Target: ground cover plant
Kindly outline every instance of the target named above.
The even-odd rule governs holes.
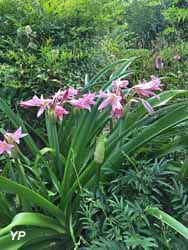
[[[160,208],[173,214],[177,219],[186,224],[188,218],[186,214],[187,200],[187,185],[182,184],[178,177],[178,173],[171,168],[170,161],[165,159],[148,161],[131,159],[131,161],[126,162],[126,166],[119,173],[115,173],[114,180],[110,183],[106,183],[100,196],[96,197],[92,192],[85,191],[83,195],[84,199],[81,210],[81,217],[80,219],[83,224],[83,231],[78,242],[82,243],[82,249],[159,249],[187,249],[187,239],[183,239],[180,235],[161,222],[161,224],[151,218],[145,211],[145,207],[156,205]]]
[[[76,246],[80,231],[78,210],[84,187],[100,194],[100,184],[110,180],[113,171],[118,172],[130,156],[137,154],[155,139],[160,136],[164,137],[177,130],[177,126],[187,120],[187,101],[184,97],[188,94],[186,90],[162,91],[160,79],[153,75],[149,81],[145,81],[129,87],[129,82],[125,79],[131,72],[127,69],[134,59],[126,59],[115,62],[104,69],[92,79],[87,81],[85,87],[79,90],[72,88],[60,90],[48,98],[34,96],[31,100],[20,101],[20,105],[28,110],[34,107],[38,108],[37,117],[45,115],[46,125],[46,131],[44,135],[37,133],[42,143],[38,146],[29,134],[27,126],[19,115],[13,112],[2,99],[0,105],[1,110],[6,113],[13,125],[17,128],[15,132],[3,131],[3,138],[0,142],[0,152],[3,156],[2,161],[4,165],[2,174],[0,178],[1,202],[1,219],[0,242],[1,248],[13,249],[44,249],[48,248],[57,249],[63,246],[69,249]],[[173,218],[158,208],[145,206],[145,212],[152,215],[173,228],[182,235],[187,238],[188,229]],[[18,242],[12,241],[10,233],[15,227],[26,230],[26,237]],[[115,65],[120,65],[106,84],[98,87],[98,80]],[[157,245],[148,237],[148,247]],[[24,139],[27,149],[18,146]],[[136,243],[131,243],[129,238],[127,247],[135,247]],[[174,98],[178,98],[176,102],[170,102]],[[176,116],[171,115],[176,111]],[[155,91],[162,92],[159,94]]]

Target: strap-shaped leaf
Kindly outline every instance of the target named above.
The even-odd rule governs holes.
[[[0,249],[3,250],[17,250],[22,249],[22,247],[26,244],[28,244],[33,241],[43,242],[53,238],[57,237],[58,233],[55,232],[51,230],[42,228],[43,229],[39,229],[35,228],[35,230],[31,229],[25,229],[24,231],[26,234],[26,236],[19,239],[21,240],[12,240],[12,237],[10,233],[6,234],[5,236],[1,236],[0,239]]]
[[[147,208],[146,207],[145,212],[155,217],[163,222],[172,228],[183,236],[187,239],[188,239],[188,228],[186,227],[174,218],[166,213],[157,208],[153,207],[155,208]]]
[[[102,167],[103,169],[106,168],[114,168],[120,166],[121,161],[124,157],[124,154],[129,154],[134,152],[144,145],[146,143],[162,133],[166,130],[188,119],[188,109],[186,104],[183,106],[181,106],[175,110],[173,109],[166,115],[160,118],[155,122],[150,125],[149,125],[144,128],[133,137],[133,138],[123,145],[121,147],[119,150],[115,150],[108,152],[108,157],[104,163]]]
[[[131,63],[135,60],[135,56],[134,58],[127,59],[120,59],[114,62],[109,65],[108,65],[97,74],[89,81],[88,82],[86,86],[83,90],[83,92],[85,92],[89,90],[90,88],[95,86],[97,81],[102,78],[105,74],[109,72],[116,66],[120,64],[124,64],[116,71],[115,71],[112,77],[114,80],[114,78],[118,78],[123,72],[123,75]]]
[[[15,193],[16,194],[20,197],[26,200],[29,200],[34,204],[38,206],[44,210],[47,211],[53,216],[57,217],[58,221],[60,221],[62,225],[64,223],[63,220],[64,215],[62,211],[52,203],[45,198],[39,194],[22,185],[18,184],[15,182],[11,181],[6,178],[1,176],[0,179],[0,190],[7,192]]]
[[[4,234],[6,234],[10,232],[14,227],[19,226],[33,226],[47,228],[52,229],[59,233],[63,233],[65,232],[61,225],[60,225],[53,219],[49,217],[38,213],[28,212],[22,212],[24,213],[20,213],[15,216],[12,221],[9,225],[1,229],[0,230],[0,236]]]

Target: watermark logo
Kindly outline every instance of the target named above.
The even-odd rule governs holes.
[[[19,240],[24,237],[26,236],[26,232],[24,231],[14,231],[16,232],[11,231],[10,233],[11,233],[12,240]]]

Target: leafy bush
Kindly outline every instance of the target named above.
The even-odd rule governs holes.
[[[2,96],[9,92],[9,95],[15,97],[19,96],[25,98],[30,96],[34,93],[41,93],[45,91],[47,95],[60,87],[64,87],[70,85],[83,85],[86,73],[92,75],[106,63],[106,59],[102,54],[100,48],[101,38],[117,23],[115,19],[119,17],[120,5],[113,12],[113,8],[119,0],[115,0],[110,2],[106,0],[100,1],[92,0],[68,1],[64,2],[54,1],[11,1],[7,0],[0,2],[1,26],[1,35],[2,37],[0,45],[1,51],[0,55],[1,71],[1,86],[3,90]]]
[[[135,33],[137,42],[136,45],[140,47],[150,47],[151,45],[152,40],[155,40],[158,35],[162,32],[166,24],[163,16],[161,10],[164,8],[160,1],[144,1],[135,0],[131,1],[127,1],[129,2],[125,5],[125,19],[128,25],[128,31],[131,32]]]
[[[163,14],[165,18],[168,22],[169,24],[167,28],[165,29],[164,33],[169,35],[169,34],[173,33],[176,35],[173,37],[173,41],[175,40],[176,42],[177,38],[177,37],[181,40],[187,41],[186,40],[188,36],[187,32],[188,20],[187,8],[188,6],[188,1],[174,0],[175,1],[171,1],[168,7],[164,10]],[[172,38],[172,36],[169,37]]]

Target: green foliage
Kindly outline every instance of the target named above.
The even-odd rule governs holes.
[[[135,0],[131,1],[127,1],[129,2],[125,5],[125,19],[128,25],[128,31],[131,32],[135,33],[135,34],[137,38],[137,45],[145,47],[150,46],[152,40],[155,40],[159,33],[163,30],[165,26],[165,22],[161,12],[162,6],[160,1],[144,1]]]
[[[142,151],[147,157],[147,149],[154,139],[167,134],[178,125],[187,120],[187,101],[183,99],[187,95],[187,91],[179,90],[162,92],[159,99],[153,97],[149,99],[150,104],[158,110],[152,114],[148,114],[142,104],[130,107],[120,121],[114,122],[109,117],[109,112],[98,112],[98,101],[91,112],[82,110],[70,113],[62,122],[57,123],[52,113],[46,113],[46,130],[45,135],[40,134],[39,140],[43,140],[38,145],[30,134],[24,138],[27,148],[22,152],[17,149],[15,157],[4,159],[5,165],[0,181],[1,201],[0,212],[4,218],[1,231],[0,244],[3,244],[4,237],[8,237],[10,229],[21,226],[34,227],[40,228],[41,232],[45,229],[50,229],[56,233],[54,240],[56,250],[61,243],[67,249],[65,241],[70,245],[75,245],[80,231],[78,211],[80,204],[80,197],[85,187],[100,193],[100,182],[104,183],[112,178],[133,154],[137,158]],[[114,195],[110,202],[111,215],[117,219],[104,225],[104,234],[108,233],[108,227],[120,225],[115,232],[112,227],[110,240],[114,240],[123,229],[126,233],[122,236],[123,242],[127,247],[133,248],[138,246],[144,249],[157,246],[156,240],[145,235],[140,235],[140,231],[148,225],[147,218],[143,213],[146,206],[150,205],[151,200],[143,200],[141,194],[150,190],[160,196],[160,192],[155,186],[157,181],[150,178],[150,173],[144,175],[147,183],[140,188],[138,184],[133,186],[139,190],[141,199],[131,200],[126,200],[116,195],[117,191],[113,190]],[[86,81],[86,86],[82,89],[82,93],[100,87],[100,80],[116,66],[116,69],[107,83],[102,85],[103,89],[109,89],[112,80],[128,76],[130,72],[128,68],[134,58],[117,61],[106,67],[91,79]],[[28,125],[20,118],[19,114],[15,114],[1,98],[0,103],[0,109],[5,112],[14,127],[22,127],[25,133],[29,133],[27,129]],[[36,242],[22,241],[16,249],[23,249],[19,246],[32,248]],[[110,130],[106,136],[106,143],[104,136],[100,136],[105,128],[110,125]],[[160,179],[160,185],[169,188],[162,180],[160,171],[155,171]],[[48,238],[43,241],[39,240],[40,245],[45,248]],[[136,182],[137,178],[130,179],[126,183]],[[171,103],[172,98],[179,98],[178,102]],[[132,224],[132,229],[125,231],[125,229],[130,227],[130,220]],[[176,111],[176,116],[171,115]],[[99,156],[99,148],[102,149]],[[33,127],[32,132],[36,133]],[[137,229],[133,229],[135,224]],[[5,207],[9,208],[6,212]],[[38,137],[37,131],[35,137]],[[121,222],[124,217],[124,223]]]
[[[176,0],[172,1],[144,0],[125,1],[117,0],[70,0],[66,1],[52,0],[28,0],[24,1],[0,0],[0,86],[1,132],[5,129],[20,126],[32,136],[25,137],[25,143],[20,147],[19,160],[0,157],[3,167],[0,179],[0,235],[0,249],[23,250],[79,249],[88,250],[108,249],[147,250],[159,249],[164,250],[187,250],[187,241],[169,227],[187,237],[187,229],[178,223],[175,219],[188,226],[188,196],[187,179],[188,175],[187,154],[187,91],[179,91],[175,89],[187,89],[188,80],[188,46],[186,42],[187,37],[187,1]],[[90,113],[84,112],[74,112],[61,123],[53,124],[46,114],[46,128],[44,119],[36,122],[33,118],[35,114],[31,111],[25,112],[17,107],[18,102],[34,94],[48,96],[55,90],[69,86],[82,87],[83,94],[91,90],[108,89],[111,82],[119,77],[129,79],[132,85],[144,78],[148,79],[151,75],[157,75],[162,78],[163,90],[169,90],[161,94],[159,100],[152,97],[149,101],[157,112],[149,115],[141,105],[134,105],[116,125],[106,114],[97,112],[96,108]],[[26,230],[27,237],[15,243],[11,240],[9,231],[15,228]],[[155,60],[159,55],[165,66],[161,69],[156,69]],[[164,161],[143,161],[140,159],[150,159],[165,157]],[[110,126],[110,133],[104,136],[102,131]],[[173,58],[177,53],[182,57],[179,61]],[[96,71],[103,66],[107,66],[96,75]],[[139,57],[135,60],[127,60],[128,57]],[[86,187],[91,191],[83,192]],[[132,69],[127,70],[132,62]],[[9,108],[4,98],[13,109]],[[113,60],[118,60],[109,65]]]
[[[2,96],[8,94],[16,99],[18,95],[25,98],[33,93],[44,93],[49,94],[59,87],[74,86],[83,85],[85,76],[85,73],[92,75],[107,62],[101,51],[101,40],[105,34],[117,24],[117,20],[121,9],[121,4],[117,5],[120,0],[114,0],[110,2],[106,0],[100,1],[96,0],[64,1],[0,1],[1,27],[0,59],[1,69],[0,74],[3,91]],[[119,6],[114,11],[114,6]]]
[[[103,186],[103,190],[100,196],[96,197],[90,192],[85,191],[83,198],[81,216],[81,221],[83,226],[83,230],[80,239],[81,245],[81,249],[139,249],[159,249],[163,250],[170,249],[179,249],[180,245],[183,250],[187,248],[187,241],[175,233],[161,221],[160,216],[158,217],[160,220],[154,220],[145,210],[146,206],[157,206],[172,214],[186,225],[187,216],[184,212],[184,206],[180,205],[179,208],[186,217],[177,216],[176,208],[171,206],[177,194],[175,190],[177,186],[182,185],[177,177],[177,173],[168,169],[168,161],[163,160],[154,162],[148,161],[136,161],[131,158],[132,162],[126,162],[124,168],[114,180],[113,182],[107,183]],[[181,194],[186,200],[187,192],[181,191]],[[158,208],[153,211],[160,211]],[[187,189],[185,184],[183,188]]]
[[[186,40],[188,36],[187,32],[188,22],[188,12],[187,14],[188,1],[186,0],[185,1],[179,0],[172,0],[167,9],[164,10],[163,14],[165,18],[168,22],[169,23],[169,27],[165,31],[167,34],[167,30],[171,29],[171,32],[174,32],[176,36],[178,36],[179,39],[182,39],[186,41]],[[176,40],[177,38],[177,37],[175,38]]]
[[[177,43],[172,46],[168,46],[167,42],[158,39],[155,43],[155,50],[144,49],[138,48],[140,49],[127,49],[125,48],[122,50],[119,49],[117,43],[112,49],[111,54],[114,53],[114,57],[126,57],[124,56],[133,57],[138,57],[132,64],[132,69],[138,73],[130,75],[129,79],[136,84],[140,79],[146,79],[152,75],[156,75],[163,78],[163,89],[187,89],[188,87],[188,54],[187,52],[188,48],[188,44],[185,42]],[[163,68],[159,70],[156,67],[156,58],[159,56],[164,64]],[[176,54],[180,55],[181,60],[177,61],[175,59]],[[108,50],[110,50],[109,45],[108,46]],[[160,47],[163,46],[163,48]]]

